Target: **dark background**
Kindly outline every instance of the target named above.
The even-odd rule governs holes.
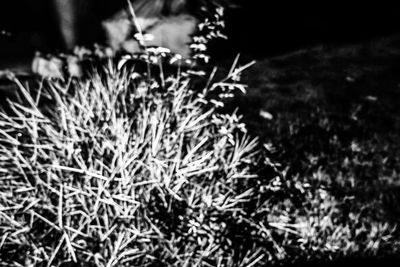
[[[51,52],[55,52],[63,50],[63,45],[62,38],[57,21],[54,4],[52,0],[2,0],[0,3],[0,67],[6,65],[9,61],[13,62],[17,58],[31,58],[35,51]],[[63,0],[66,1],[75,1],[80,3],[78,10],[79,23],[78,27],[80,44],[87,45],[99,40],[101,36],[101,21],[117,12],[127,2],[124,0]]]
[[[295,1],[241,0],[243,8],[229,11],[227,19],[227,29],[231,44],[225,48],[240,51],[260,57],[282,53],[287,51],[320,43],[347,43],[364,41],[375,37],[389,35],[400,31],[400,9],[399,5],[382,1],[366,1],[362,4],[351,1],[342,2],[338,1]]]
[[[318,2],[300,1],[293,3],[293,1],[245,0],[235,0],[242,7],[230,10],[226,13],[227,31],[230,41],[221,41],[213,45],[213,54],[218,57],[226,57],[240,52],[253,57],[261,58],[321,43],[346,43],[367,40],[377,36],[382,36],[400,32],[400,8],[393,4],[378,1],[360,4],[352,2],[342,3],[338,1],[322,1]],[[17,57],[30,57],[35,50],[54,51],[61,48],[61,38],[58,30],[51,0],[1,0],[0,5],[0,47],[0,66]],[[100,31],[98,22],[114,13],[125,4],[125,0],[94,0],[94,4],[83,6],[80,10],[81,22],[79,26],[81,43],[86,44],[94,42],[100,38]],[[88,0],[84,3],[90,3],[92,0]]]

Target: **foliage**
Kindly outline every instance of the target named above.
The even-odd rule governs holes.
[[[238,74],[234,69],[222,83],[213,83],[197,93],[190,88],[191,72],[182,72],[176,76],[152,78],[129,67],[117,69],[111,62],[102,70],[95,71],[90,79],[66,82],[50,80],[35,90],[29,90],[16,80],[20,90],[17,102],[8,101],[10,111],[1,113],[0,169],[1,173],[1,256],[3,263],[12,266],[57,264],[70,260],[97,266],[146,265],[155,264],[191,266],[196,264],[231,265],[234,259],[252,259],[242,252],[245,248],[230,234],[232,223],[245,214],[246,204],[258,193],[255,170],[262,157],[257,148],[257,140],[249,137],[237,114],[219,114],[215,110],[222,102],[209,96],[212,91],[228,92],[243,85],[229,82]]]
[[[374,255],[400,252],[399,233],[395,224],[382,212],[380,199],[362,199],[353,193],[362,182],[352,183],[356,169],[364,168],[371,155],[352,143],[352,160],[339,157],[344,169],[350,169],[347,176],[333,176],[329,164],[315,163],[320,158],[310,157],[304,172],[293,172],[272,161],[274,146],[266,143],[263,147],[258,140],[250,136],[237,110],[230,112],[222,110],[227,103],[238,98],[237,91],[245,92],[246,87],[240,80],[241,72],[252,64],[240,66],[238,57],[224,79],[217,81],[218,72],[215,68],[210,77],[183,64],[179,57],[162,48],[148,48],[144,54],[127,56],[112,60],[96,59],[94,69],[84,78],[49,79],[28,87],[11,75],[7,75],[19,86],[18,96],[3,107],[0,117],[0,258],[2,266],[58,266],[68,263],[86,266],[262,266],[305,259],[332,258],[349,255]],[[276,130],[276,138],[286,138],[300,146],[310,142],[305,135],[298,136],[304,122],[288,121],[292,135]],[[332,127],[322,113],[312,115],[326,128]],[[285,158],[292,169],[298,154],[294,153]],[[198,59],[206,58],[199,39]]]

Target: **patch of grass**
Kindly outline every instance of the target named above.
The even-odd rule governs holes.
[[[125,57],[117,62],[99,62],[85,79],[49,80],[27,87],[9,73],[10,78],[18,87],[17,99],[7,100],[0,113],[0,258],[2,266],[62,266],[66,264],[93,266],[263,266],[304,260],[333,259],[344,256],[373,256],[398,253],[400,248],[398,218],[389,205],[397,195],[398,165],[398,150],[390,151],[398,137],[388,131],[383,134],[365,122],[380,120],[365,106],[380,108],[369,91],[366,104],[347,102],[337,108],[329,102],[346,100],[344,92],[328,91],[323,80],[328,79],[333,89],[363,79],[354,65],[338,79],[331,65],[313,74],[303,66],[295,66],[307,62],[316,63],[322,58],[300,59],[276,59],[275,69],[267,67],[257,68],[245,78],[251,87],[249,97],[238,97],[234,91],[245,91],[246,87],[240,80],[240,73],[250,65],[239,66],[237,58],[226,76],[217,81],[218,73],[212,72],[209,79],[203,72],[162,63],[175,58],[164,50],[150,49],[141,55]],[[390,121],[397,121],[390,111],[384,118]],[[247,128],[237,110],[237,106],[241,108]],[[248,130],[261,138],[262,142],[248,134]],[[334,65],[335,58],[321,60]],[[200,48],[200,58],[207,57]],[[274,163],[273,157],[279,159],[281,164]],[[200,37],[198,47],[205,41]]]
[[[26,88],[15,79],[20,89],[17,103],[9,101],[10,112],[1,112],[0,169],[1,196],[0,200],[1,260],[5,266],[49,266],[71,261],[97,266],[168,265],[190,266],[198,264],[215,265],[232,265],[234,261],[254,262],[253,249],[239,243],[238,237],[230,233],[239,217],[246,216],[247,203],[256,197],[258,190],[256,170],[263,159],[260,153],[257,140],[249,137],[237,114],[218,114],[214,107],[223,104],[217,99],[208,97],[211,92],[232,90],[240,84],[230,82],[236,73],[234,69],[222,83],[214,83],[200,91],[192,91],[190,82],[193,77],[187,72],[164,78],[152,78],[129,68],[117,69],[111,62],[104,69],[93,72],[90,79],[70,82],[50,81],[35,90]]]
[[[400,115],[398,105],[400,98],[398,71],[399,48],[392,45],[399,37],[378,40],[367,44],[342,47],[319,47],[259,62],[245,74],[244,79],[250,84],[247,96],[234,99],[231,104],[233,109],[239,107],[251,133],[256,134],[271,147],[271,156],[284,164],[285,178],[295,185],[298,180],[298,186],[305,195],[295,204],[290,204],[290,213],[299,212],[298,220],[312,221],[315,225],[309,230],[314,238],[305,258],[346,256],[365,257],[371,256],[380,257],[398,253],[400,239],[398,230],[399,216],[400,146],[399,123]],[[323,191],[324,199],[318,198],[319,190]],[[304,189],[303,184],[310,184]],[[301,213],[308,215],[302,218]]]

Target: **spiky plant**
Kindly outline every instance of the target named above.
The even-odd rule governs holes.
[[[97,266],[144,266],[153,264],[187,266],[206,264],[212,266],[232,264],[232,259],[249,258],[230,247],[232,242],[226,232],[228,222],[245,213],[244,206],[254,192],[250,181],[257,176],[252,171],[261,158],[257,148],[257,140],[246,135],[244,126],[236,114],[218,114],[215,106],[223,103],[209,97],[210,93],[219,90],[226,91],[242,85],[228,81],[239,73],[233,70],[224,82],[209,85],[201,91],[191,90],[191,74],[185,73],[165,79],[150,79],[131,68],[116,69],[111,63],[101,71],[94,72],[90,79],[70,82],[50,81],[33,90],[29,90],[16,80],[19,87],[18,102],[9,101],[9,111],[0,113],[0,189],[0,206],[1,256],[3,264],[11,266],[48,266],[70,261]]]

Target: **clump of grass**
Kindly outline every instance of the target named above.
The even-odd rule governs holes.
[[[212,82],[212,76],[201,90],[193,90],[192,81],[203,73],[180,68],[180,58],[163,49],[146,48],[145,53],[125,57],[115,64],[111,60],[105,65],[98,61],[95,70],[88,74],[88,79],[69,79],[49,80],[35,88],[27,88],[10,73],[10,78],[19,86],[19,92],[16,101],[8,100],[8,107],[0,113],[0,234],[0,258],[4,266],[56,266],[70,262],[87,266],[159,266],[166,265],[189,266],[198,265],[217,266],[254,264],[262,259],[260,250],[241,243],[237,235],[231,235],[233,223],[246,214],[246,205],[258,191],[256,168],[263,159],[257,140],[249,137],[237,114],[221,114],[215,111],[223,105],[222,99],[231,96],[234,89],[244,90],[244,86],[238,82],[239,73],[248,66],[232,68],[227,77],[220,82]],[[211,36],[195,41],[198,58],[206,58],[203,48]],[[172,74],[165,71],[165,59],[175,65],[176,73]],[[210,21],[204,28],[214,27]]]
[[[386,222],[372,201],[369,206],[355,201],[349,195],[342,199],[322,169],[311,176],[281,175],[269,158],[270,151],[259,146],[258,140],[250,137],[237,112],[223,113],[224,100],[233,96],[235,91],[245,91],[245,86],[240,81],[240,73],[250,65],[238,66],[237,58],[225,79],[215,82],[215,70],[208,79],[204,79],[204,73],[180,65],[181,59],[164,49],[147,48],[144,54],[126,56],[117,62],[92,61],[96,68],[81,79],[48,80],[36,86],[29,87],[21,83],[10,73],[10,78],[19,86],[18,96],[0,111],[0,259],[2,266],[60,266],[64,263],[85,266],[260,266],[302,259],[329,258],[350,255],[377,255],[383,253],[399,253],[399,233],[394,224]],[[207,59],[204,49],[207,39],[198,38],[193,46],[201,60]],[[217,20],[203,27],[220,25]]]
[[[70,82],[50,81],[36,90],[26,88],[16,80],[20,90],[17,102],[8,101],[10,112],[1,112],[0,147],[0,204],[1,260],[7,266],[48,266],[70,261],[97,266],[114,266],[177,265],[181,266],[206,265],[212,266],[233,265],[234,260],[254,261],[253,254],[241,254],[239,244],[233,245],[234,240],[226,233],[231,221],[235,221],[246,213],[245,206],[257,189],[251,180],[256,178],[255,167],[263,159],[257,147],[257,140],[249,137],[237,114],[218,114],[215,108],[223,103],[209,95],[217,91],[229,91],[243,85],[229,82],[238,73],[233,69],[223,83],[210,83],[202,91],[191,90],[190,80],[194,77],[187,72],[165,78],[153,79],[130,68],[117,68],[111,63],[101,71],[95,71],[90,79]]]

